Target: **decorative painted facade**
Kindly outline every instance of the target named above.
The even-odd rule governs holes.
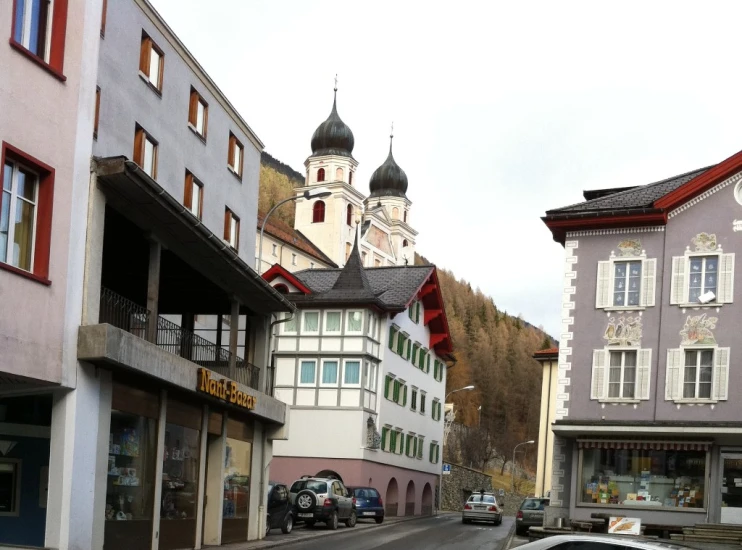
[[[594,511],[642,518],[644,525],[688,525],[698,522],[742,523],[742,491],[733,486],[742,460],[742,404],[730,397],[730,390],[742,383],[742,373],[734,368],[734,358],[741,353],[734,330],[742,320],[735,293],[735,257],[742,249],[734,223],[742,214],[738,199],[742,152],[717,165],[644,186],[622,190],[586,192],[586,202],[547,212],[544,220],[558,242],[566,246],[568,265],[563,302],[564,329],[561,338],[555,417],[551,425],[554,438],[551,503],[546,522],[560,516],[588,520]]]

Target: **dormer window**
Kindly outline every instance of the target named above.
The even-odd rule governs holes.
[[[282,294],[288,294],[289,292],[287,285],[281,283],[274,285],[274,289],[278,292]]]
[[[317,172],[317,182],[321,182],[325,181],[325,169],[323,168],[319,168]]]
[[[325,219],[325,205],[324,201],[318,200],[313,206],[313,218],[312,223],[323,223]]]

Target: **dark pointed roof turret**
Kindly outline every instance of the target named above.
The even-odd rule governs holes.
[[[338,114],[336,105],[337,99],[337,77],[336,80],[332,110],[328,118],[318,126],[313,135],[311,141],[312,157],[328,155],[335,155],[352,157],[352,153],[354,146],[354,137],[351,130],[340,118]]]
[[[390,136],[390,145],[388,157],[382,165],[373,172],[370,181],[370,197],[393,196],[397,196],[406,198],[406,193],[408,186],[408,180],[404,171],[399,167],[394,159],[392,150],[393,132]]]

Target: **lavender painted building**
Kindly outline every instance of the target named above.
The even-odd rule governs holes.
[[[742,405],[733,388],[742,386],[742,373],[737,366],[742,352],[735,339],[742,316],[735,294],[735,256],[742,251],[742,152],[718,164],[648,185],[618,189],[585,192],[585,202],[547,212],[543,220],[566,251],[555,422],[550,426],[555,434],[551,505],[547,522],[556,517],[588,520],[594,512],[640,517],[645,524],[689,525],[703,521],[742,524]]]

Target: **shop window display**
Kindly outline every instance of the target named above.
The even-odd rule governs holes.
[[[707,452],[697,450],[685,450],[604,448],[582,449],[582,481],[581,502],[586,504],[684,508],[704,508],[704,498]]]
[[[225,459],[222,542],[238,542],[247,540],[248,513],[249,509],[251,456],[252,444],[249,442],[235,439],[227,438]]]
[[[111,428],[109,438],[109,449],[106,506],[105,545],[106,549],[149,547],[152,533],[156,443],[156,423],[154,419],[114,410],[111,417]]]

